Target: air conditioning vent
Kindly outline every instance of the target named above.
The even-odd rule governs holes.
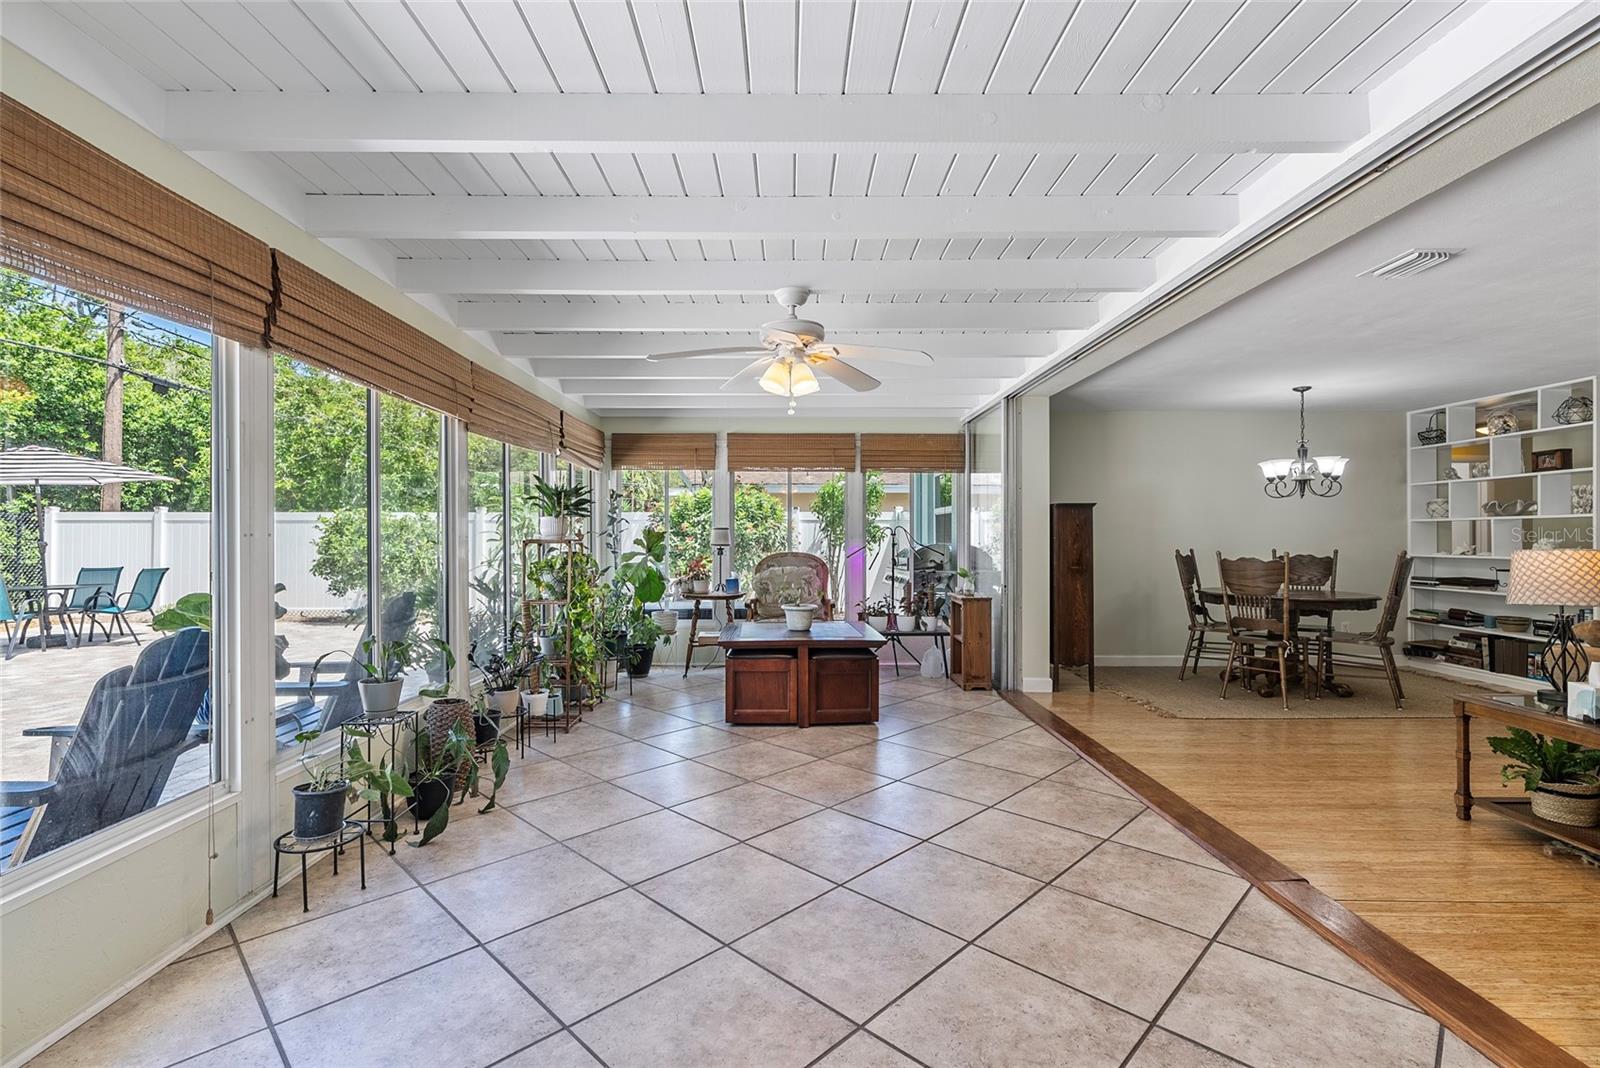
[[[1446,249],[1411,249],[1390,260],[1364,271],[1361,275],[1379,278],[1393,278],[1417,274],[1441,265],[1459,253],[1460,250]]]

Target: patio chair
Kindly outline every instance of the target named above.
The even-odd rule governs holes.
[[[0,624],[4,624],[6,640],[5,659],[9,660],[13,657],[18,646],[25,641],[28,626],[40,618],[41,614],[36,605],[18,612],[13,605],[3,577],[0,577]]]
[[[95,682],[78,725],[24,730],[23,735],[52,738],[50,779],[0,783],[0,870],[55,849],[156,806],[180,753],[200,742],[192,728],[210,686],[209,633],[201,628],[186,628],[144,646],[133,664],[112,670]]]
[[[81,567],[70,595],[59,607],[69,620],[72,614],[78,615],[80,621],[72,627],[79,644],[85,644],[84,627],[88,627],[88,641],[92,641],[95,620],[91,613],[103,606],[115,605],[117,589],[123,568],[119,566],[99,568]],[[109,643],[111,634],[103,622],[99,624]]]
[[[275,686],[276,696],[296,698],[291,704],[278,708],[276,714],[276,736],[280,746],[292,744],[295,735],[304,731],[327,731],[361,716],[362,708],[357,683],[367,674],[359,658],[343,661],[325,661],[320,670],[330,676],[326,681],[317,680],[314,691],[310,689],[309,671],[310,663],[301,663],[302,679],[295,681],[279,681]],[[405,640],[416,620],[416,594],[408,592],[389,598],[383,605],[382,632],[385,641]],[[357,650],[371,637],[370,620],[357,643]]]
[[[126,618],[129,613],[151,611],[157,594],[169,569],[161,566],[160,568],[142,568],[137,574],[132,588],[122,595],[113,597],[110,603],[100,603],[88,609],[91,616],[108,615],[119,632],[133,638],[136,645],[141,644],[131,624]]]

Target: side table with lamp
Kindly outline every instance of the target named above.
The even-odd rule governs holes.
[[[1588,676],[1590,659],[1584,644],[1574,634],[1574,617],[1568,614],[1568,607],[1591,608],[1600,603],[1600,549],[1533,549],[1516,551],[1512,555],[1506,598],[1509,604],[1556,606],[1551,634],[1538,657],[1539,668],[1550,683],[1550,688],[1538,692],[1538,700],[1551,705],[1566,705],[1569,683],[1583,681]]]

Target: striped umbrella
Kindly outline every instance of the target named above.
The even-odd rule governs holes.
[[[0,485],[30,485],[34,487],[38,511],[39,546],[41,577],[48,581],[48,572],[45,565],[47,545],[44,539],[44,507],[43,486],[95,486],[131,482],[177,481],[172,477],[129,467],[97,458],[79,456],[41,445],[26,445],[0,452]]]

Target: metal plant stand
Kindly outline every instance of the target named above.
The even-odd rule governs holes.
[[[389,767],[396,767],[403,737],[410,731],[413,767],[420,755],[416,721],[420,710],[397,711],[370,716],[365,714],[340,726],[340,770],[342,774],[350,736],[347,731],[354,729],[366,732],[354,736],[366,742],[366,760],[373,763],[374,737],[378,740],[380,748],[387,748]],[[359,824],[370,833],[373,827],[380,825],[385,827],[383,838],[374,834],[376,840],[386,843],[390,857],[395,855],[399,834],[388,837],[387,824],[399,822],[397,799],[394,795],[385,795],[384,802],[390,812],[387,816],[371,817],[372,802],[367,802],[357,811],[362,814],[347,821]],[[414,832],[420,831],[420,822],[413,817]]]
[[[566,558],[564,596],[558,598],[522,597],[522,623],[524,637],[536,635],[559,622],[570,607],[574,572],[573,554],[582,546],[582,539],[576,536],[556,539],[531,538],[523,539],[521,549],[521,572],[524,585],[528,580],[531,548],[534,562],[542,562],[551,552],[561,552]],[[557,656],[545,657],[538,662],[549,667],[552,684],[560,688],[562,712],[558,715],[547,714],[531,718],[540,720],[547,736],[554,737],[558,730],[564,734],[581,722],[586,706],[595,699],[594,693],[586,700],[579,700],[577,695],[583,680],[574,654],[572,629],[562,624],[560,628],[562,637]],[[605,653],[601,642],[600,653]]]
[[[365,891],[365,841],[367,830],[362,821],[347,819],[337,833],[320,838],[302,840],[295,837],[292,831],[280,835],[273,843],[274,865],[272,898],[278,896],[280,860],[284,854],[300,856],[303,912],[309,912],[309,895],[307,882],[308,856],[313,853],[333,851],[333,875],[338,875],[338,858],[344,846],[353,841],[358,843],[360,878],[360,888]]]

